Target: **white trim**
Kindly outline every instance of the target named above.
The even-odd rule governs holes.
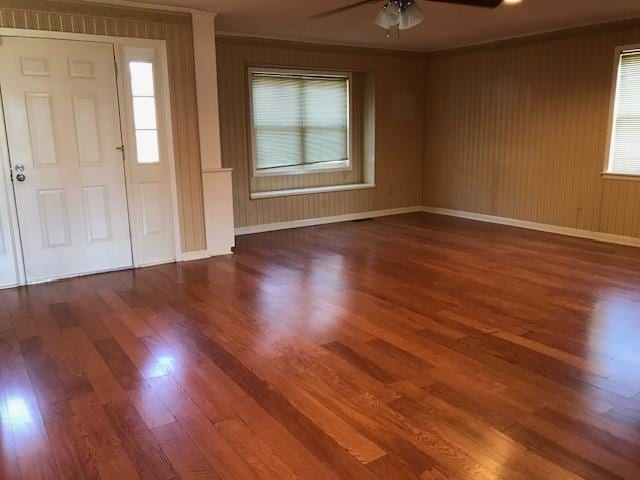
[[[180,262],[186,262],[210,258],[212,255],[206,250],[195,251],[185,252],[181,253],[177,261]]]
[[[272,231],[278,230],[289,229],[319,225],[344,222],[386,216],[419,212],[423,211],[423,206],[414,206],[410,207],[404,207],[382,210],[364,212],[300,220],[258,225],[235,228],[235,235],[242,235]]]
[[[92,3],[116,6],[133,7],[147,9],[151,10],[168,11],[188,13],[204,13],[217,15],[217,12],[208,10],[197,9],[164,4],[132,1],[128,0],[85,0]]]
[[[322,193],[351,190],[368,189],[375,188],[376,184],[362,183],[355,184],[333,185],[327,186],[280,190],[259,192],[254,192],[250,193],[250,198],[253,200],[286,196],[292,196],[301,195]]]
[[[639,181],[640,181],[640,174],[624,174],[620,173],[602,172],[601,175],[603,179],[614,180]]]
[[[234,243],[233,224],[233,203],[231,169],[222,167],[219,115],[219,103],[217,77],[215,24],[215,15],[199,12],[192,12],[193,37],[197,101],[197,109],[201,159],[202,190],[204,210],[206,249],[208,256],[229,254]]]
[[[616,46],[614,50],[614,57],[612,77],[612,86],[610,96],[609,119],[607,134],[607,141],[605,153],[605,160],[603,178],[616,179],[620,176],[639,176],[635,174],[616,173],[611,171],[612,157],[615,132],[615,126],[617,115],[617,103],[618,91],[620,87],[620,68],[622,57],[626,52],[640,52],[640,44],[633,44],[631,45]]]
[[[209,256],[226,255],[231,252],[235,242],[234,229],[234,219],[232,185],[232,168],[221,168],[219,169],[208,169],[202,172],[203,192],[205,202],[205,226],[207,242],[206,246]]]
[[[640,238],[612,234],[540,223],[504,217],[495,216],[471,212],[434,207],[424,206],[423,211],[425,212],[474,220],[485,222],[511,226],[557,234],[574,237],[589,239],[602,242],[638,247],[640,247]]]
[[[0,27],[0,36],[33,38],[56,39],[89,42],[115,44],[124,44],[128,43],[131,45],[152,48],[160,44],[166,44],[165,40],[139,38],[131,37],[124,37],[68,32],[16,28]]]
[[[217,78],[217,67],[215,37],[215,15],[204,12],[192,12],[192,27],[196,92],[197,112],[201,161],[202,168],[220,168],[222,164],[219,117],[219,104]]]

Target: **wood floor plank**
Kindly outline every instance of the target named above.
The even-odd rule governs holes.
[[[153,429],[153,434],[159,443],[179,475],[184,480],[219,480],[220,478],[186,433],[180,424],[173,422]]]
[[[519,480],[639,479],[640,471],[640,257],[637,249],[427,214],[413,214],[238,237],[234,255],[85,277],[0,292],[0,479],[120,480],[457,480],[461,478]]]

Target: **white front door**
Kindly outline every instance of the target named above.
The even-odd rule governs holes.
[[[111,44],[45,39],[3,37],[0,46],[0,86],[4,110],[19,227],[27,283],[116,269],[132,266],[131,246],[121,139],[113,48]]]

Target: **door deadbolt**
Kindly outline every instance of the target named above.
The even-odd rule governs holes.
[[[20,182],[24,182],[26,178],[26,176],[22,173],[20,173],[16,175],[16,180]]]
[[[25,168],[23,164],[16,164],[15,166],[15,170],[18,172],[24,172],[25,170]]]

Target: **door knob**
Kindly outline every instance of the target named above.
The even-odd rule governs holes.
[[[16,175],[16,180],[20,182],[24,182],[26,178],[26,176],[22,173],[20,173]]]

